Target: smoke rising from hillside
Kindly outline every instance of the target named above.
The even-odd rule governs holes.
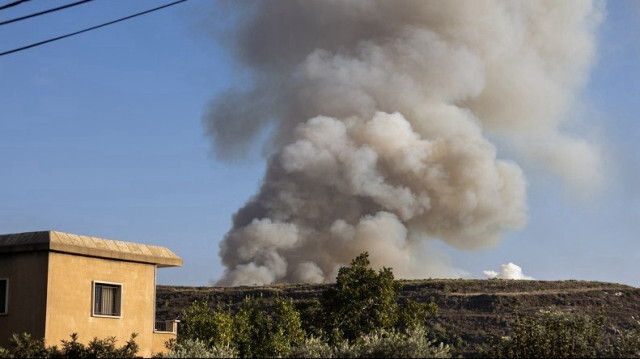
[[[597,6],[587,1],[504,1],[333,1],[227,2],[217,4],[239,22],[221,36],[238,63],[248,71],[248,81],[214,98],[204,119],[219,159],[231,159],[246,154],[266,129],[273,130],[263,149],[270,161],[260,191],[234,215],[233,226],[222,243],[220,254],[227,269],[219,285],[260,284],[291,281],[318,282],[333,281],[339,267],[367,249],[375,266],[391,266],[400,278],[455,276],[455,270],[428,247],[431,240],[439,239],[456,248],[473,249],[496,245],[503,230],[522,228],[526,222],[526,179],[516,162],[497,158],[496,148],[489,138],[498,139],[521,160],[544,166],[574,184],[588,186],[598,180],[600,158],[596,146],[560,131],[577,91],[586,81],[595,50],[594,32],[601,16]]]

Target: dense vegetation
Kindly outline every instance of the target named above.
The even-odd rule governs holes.
[[[272,297],[254,289],[254,295],[246,295],[240,303],[218,301],[213,305],[203,300],[194,301],[182,313],[178,341],[171,344],[170,357],[362,357],[570,357],[637,357],[640,353],[640,332],[637,326],[624,329],[613,329],[607,326],[603,313],[592,315],[549,306],[535,311],[519,309],[519,301],[515,300],[508,303],[514,313],[512,320],[504,320],[505,333],[487,333],[477,327],[480,338],[471,344],[454,332],[448,332],[438,323],[439,309],[434,301],[414,300],[409,296],[400,297],[402,288],[416,283],[395,281],[391,269],[385,268],[377,272],[369,267],[368,254],[364,253],[340,270],[334,286],[311,286],[320,289],[311,295],[293,298],[276,291]],[[541,291],[549,288],[534,282],[520,284],[510,281],[487,281],[482,286],[499,286],[512,285],[516,290],[540,286]],[[569,282],[576,290],[584,291],[591,287],[602,289],[598,283]],[[459,281],[440,281],[442,292],[452,292]],[[469,298],[487,294],[474,292],[463,285]],[[621,298],[621,292],[614,292],[614,297]]]
[[[573,357],[640,357],[640,322],[636,316],[640,311],[640,289],[607,283],[567,281],[563,282],[517,281],[492,280],[476,281],[449,280],[397,281],[388,267],[377,271],[371,269],[367,253],[363,253],[339,271],[335,285],[301,285],[231,288],[205,288],[187,291],[183,289],[166,287],[158,290],[159,312],[164,315],[180,306],[173,305],[189,297],[188,304],[182,306],[179,313],[181,320],[177,340],[167,343],[168,353],[160,356],[177,358],[198,357],[441,357],[508,357],[512,358]],[[0,350],[0,357],[133,357],[138,349],[133,336],[121,349],[116,347],[114,338],[94,340],[86,345],[77,342],[77,335],[73,334],[70,341],[62,341],[62,347],[45,347],[43,341],[25,335],[13,335],[10,348]]]
[[[70,334],[71,340],[62,340],[61,348],[54,346],[46,347],[43,339],[32,338],[27,332],[22,334],[14,334],[10,340],[10,346],[6,349],[0,347],[0,358],[135,358],[139,348],[135,341],[136,335],[134,332],[128,342],[120,348],[116,347],[116,339],[113,337],[102,339],[95,338],[86,345],[78,342],[78,337],[77,333]]]
[[[367,253],[363,253],[352,261],[351,265],[341,268],[336,279],[336,285],[327,289],[319,299],[305,302],[301,308],[296,308],[292,299],[276,298],[272,306],[267,305],[264,299],[259,297],[246,297],[234,311],[219,304],[214,309],[202,301],[194,301],[183,313],[177,343],[171,343],[169,357],[207,356],[272,357],[383,357],[392,356],[415,357],[449,357],[449,347],[432,341],[428,336],[424,324],[434,313],[434,307],[412,301],[398,304],[400,286],[394,279],[392,271],[386,267],[377,272],[371,269]]]

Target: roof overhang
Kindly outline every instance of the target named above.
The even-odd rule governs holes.
[[[181,258],[167,248],[158,246],[98,238],[54,231],[40,231],[23,233],[0,235],[0,253],[11,253],[35,251],[50,251],[117,260],[153,264],[159,267],[169,267],[182,266],[183,262]]]

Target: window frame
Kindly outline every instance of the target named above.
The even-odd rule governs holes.
[[[107,318],[118,319],[122,318],[122,308],[123,288],[123,284],[114,282],[102,281],[92,281],[92,288],[91,311],[92,317]],[[118,308],[117,315],[109,315],[96,313],[95,309],[96,301],[96,286],[98,285],[117,286],[119,289],[118,294],[119,292],[119,297],[117,300]]]
[[[4,303],[5,303],[4,308],[0,308],[0,316],[7,315],[8,315],[9,301],[9,278],[0,278],[0,281],[5,281],[6,285],[5,287],[5,291],[4,296],[5,294]]]

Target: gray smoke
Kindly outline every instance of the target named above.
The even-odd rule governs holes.
[[[560,131],[578,91],[586,82],[595,50],[595,30],[602,17],[600,7],[588,1],[337,1],[299,1],[233,1],[217,3],[227,17],[234,19],[233,27],[219,35],[245,73],[244,82],[213,99],[204,119],[219,159],[231,159],[245,155],[266,130],[272,130],[263,150],[270,162],[260,191],[234,215],[233,227],[223,239],[220,254],[227,271],[218,283],[224,285],[333,281],[338,269],[362,251],[369,251],[373,265],[393,267],[399,277],[455,276],[455,271],[428,248],[429,241],[439,239],[456,248],[472,249],[496,245],[504,229],[519,229],[526,223],[526,181],[517,163],[497,158],[496,147],[488,138],[500,141],[519,160],[546,167],[574,184],[587,187],[598,181],[600,156],[597,147]]]

